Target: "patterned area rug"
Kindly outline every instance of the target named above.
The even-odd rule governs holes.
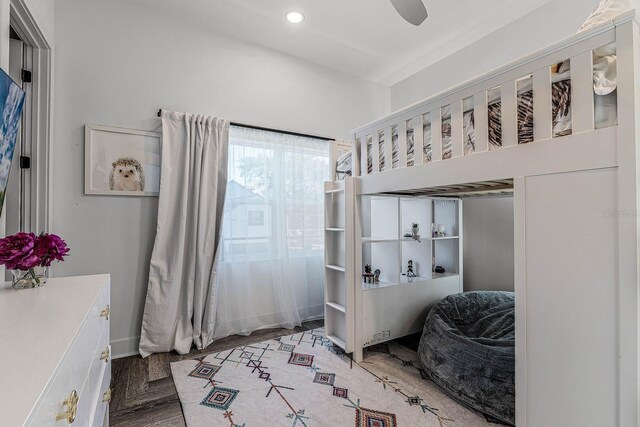
[[[490,425],[482,416],[463,407],[440,392],[432,382],[423,379],[416,353],[395,343],[381,344],[369,348],[361,365],[357,364],[325,338],[321,329],[296,334],[209,355],[203,358],[172,363],[171,368],[188,427],[208,426],[248,427],[259,426],[285,426],[290,427],[323,426],[388,427],[405,426],[426,426],[445,427]]]

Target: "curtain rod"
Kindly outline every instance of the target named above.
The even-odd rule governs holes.
[[[230,122],[230,126],[240,127],[250,129],[266,131],[279,133],[289,135],[310,138],[322,140],[327,141],[332,141],[336,138],[331,138],[313,135],[301,133],[290,131],[276,129],[245,124],[234,122]],[[159,118],[161,115],[162,109],[159,109],[157,115]]]

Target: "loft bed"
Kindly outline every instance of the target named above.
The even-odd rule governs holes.
[[[460,127],[460,122],[452,123],[452,105],[446,105],[436,111],[425,112],[422,116],[407,120],[403,126],[396,125],[391,127],[390,133],[382,129],[369,135],[363,135],[359,138],[361,146],[362,160],[361,170],[369,174],[375,173],[387,170],[388,146],[384,139],[391,136],[391,169],[402,167],[409,167],[438,160],[445,160],[453,158],[452,125]],[[487,150],[495,150],[502,147],[502,104],[501,87],[486,91],[486,104],[488,124],[487,140],[479,138],[480,147],[476,147],[476,110],[482,105],[475,105],[475,97],[468,97],[462,101],[462,133],[463,155],[471,155],[488,144]],[[593,58],[594,81],[599,82],[594,90],[594,122],[596,130],[617,125],[616,84],[610,79],[615,79],[616,69],[615,46],[608,46],[594,51]],[[571,61],[567,60],[550,66],[552,137],[558,137],[572,134],[571,105]],[[516,79],[516,100],[517,144],[534,142],[534,105],[533,74]],[[336,160],[336,170],[351,172],[353,160],[351,152],[345,152]],[[436,135],[432,136],[432,120],[438,114],[441,132],[438,136],[439,141],[434,142]],[[432,142],[440,147],[439,154],[435,155]],[[422,153],[422,159],[416,159],[416,153]],[[484,131],[484,126],[478,128],[479,132]],[[378,149],[374,151],[374,140]]]
[[[458,271],[439,289],[435,277],[420,282],[421,292],[401,281],[373,291],[362,286],[362,267],[371,256],[366,253],[368,224],[372,223],[363,200],[388,197],[435,200],[483,193],[512,192],[514,200],[516,327],[516,425],[638,425],[638,158],[637,142],[640,134],[640,30],[633,10],[594,28],[580,33],[355,130],[351,152],[335,157],[337,170],[342,164],[345,180],[325,183],[327,228],[326,235],[325,317],[328,336],[360,363],[364,348],[415,331],[435,299],[462,291],[462,261],[458,258]],[[603,95],[597,94],[602,78],[615,76],[615,88]],[[386,294],[372,302],[375,292]],[[409,324],[405,321],[413,315],[417,320]],[[462,234],[457,251],[462,252]],[[398,255],[400,269],[404,260]]]
[[[335,160],[336,170],[343,176],[362,176],[449,159],[569,135],[590,130],[597,130],[617,125],[617,60],[614,42],[575,57],[563,60],[508,82],[491,87],[501,74],[499,70],[490,74],[492,78],[480,86],[490,86],[478,93],[472,93],[479,88],[468,83],[460,87],[411,106],[388,117],[382,122],[378,121],[354,130],[355,150],[347,151],[343,147]],[[441,132],[432,133],[432,129],[440,128]],[[533,102],[537,97],[541,102]]]

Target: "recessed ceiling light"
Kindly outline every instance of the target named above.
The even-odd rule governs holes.
[[[295,11],[290,11],[285,14],[285,16],[286,20],[290,23],[294,24],[298,24],[304,21],[305,17],[301,12]]]

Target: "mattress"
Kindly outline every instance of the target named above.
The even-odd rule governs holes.
[[[616,91],[617,83],[615,53],[611,48],[604,48],[597,51],[594,58],[594,100],[596,129],[617,125],[617,96]],[[553,137],[571,135],[571,94],[570,63],[566,61],[552,67],[552,103]],[[517,105],[518,131],[518,144],[533,142],[533,91],[531,75],[518,81]],[[432,162],[432,130],[430,114],[425,114],[422,119],[423,147],[416,153],[414,141],[415,125],[413,120],[407,121],[407,166],[414,166],[416,155],[422,155],[422,163]],[[489,151],[502,147],[502,124],[500,94],[499,90],[489,91],[488,108],[488,133]],[[464,156],[476,152],[475,129],[475,117],[472,105],[465,105],[463,116]],[[373,170],[373,144],[378,144],[378,151],[380,170],[384,169],[387,161],[384,148],[384,131],[367,137],[367,167],[369,175]],[[452,158],[451,115],[451,106],[442,107],[442,125],[440,130],[442,134],[442,160]],[[392,145],[391,168],[399,167],[399,145],[398,130],[395,125],[392,129]],[[346,158],[341,160],[343,166],[347,162]],[[351,153],[347,154],[349,164]]]

